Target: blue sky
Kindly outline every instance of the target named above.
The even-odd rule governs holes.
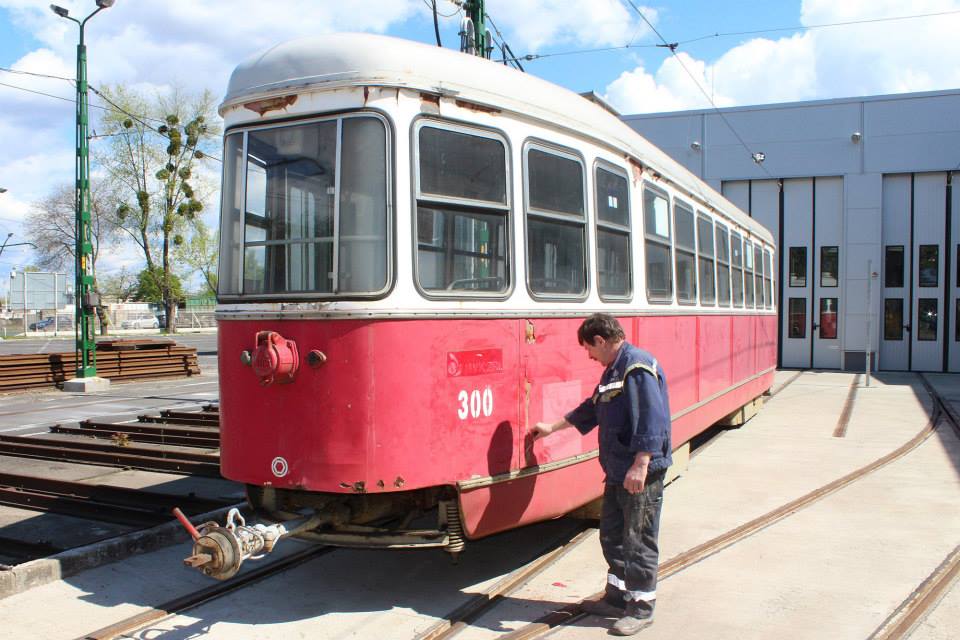
[[[960,0],[815,0],[642,2],[638,0],[486,0],[487,9],[515,53],[546,56],[523,64],[528,72],[579,92],[594,90],[625,114],[709,107],[698,84],[711,92],[715,105],[728,106],[955,88],[960,86]],[[368,31],[434,43],[428,0],[118,0],[114,7],[98,15],[86,27],[92,84],[128,84],[146,92],[166,92],[172,85],[222,94],[232,68],[247,56],[285,39],[339,31]],[[9,190],[0,196],[0,239],[12,231],[20,242],[26,239],[22,222],[34,204],[57,186],[73,181],[73,87],[65,82],[0,71],[0,82],[21,88],[0,87],[0,186]],[[49,0],[0,0],[0,68],[73,77],[77,28],[48,11]],[[122,246],[100,261],[102,273],[140,269],[137,253]],[[29,247],[7,249],[0,258],[0,295],[10,269],[30,263]],[[630,4],[637,5],[667,40],[681,42],[676,58],[663,48]],[[930,13],[941,16],[810,29],[791,28]],[[459,15],[441,20],[444,46],[457,48]],[[74,15],[84,16],[95,8],[94,0],[59,0]],[[631,40],[642,47],[598,53],[555,55],[563,52],[624,45]],[[755,31],[763,32],[683,43],[712,33]],[[441,14],[456,14],[458,8],[449,0],[436,0]],[[65,97],[67,102],[25,92],[25,88]]]

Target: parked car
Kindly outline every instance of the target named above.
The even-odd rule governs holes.
[[[54,326],[54,318],[48,317],[40,320],[29,325],[29,330],[34,331],[44,331],[48,329],[52,329]]]
[[[160,324],[158,320],[154,315],[144,314],[125,319],[121,324],[121,329],[154,329],[159,328]]]

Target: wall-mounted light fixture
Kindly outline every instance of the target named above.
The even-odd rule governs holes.
[[[856,144],[860,142],[862,138],[862,135],[860,131],[856,131],[851,134],[850,138],[852,142]]]
[[[694,141],[690,143],[690,148],[695,151],[700,151],[701,147],[701,143],[698,141]]]
[[[756,164],[761,164],[765,159],[765,152],[757,152],[750,155]]]

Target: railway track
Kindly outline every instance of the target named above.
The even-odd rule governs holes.
[[[48,437],[24,436],[0,436],[0,455],[81,464],[90,464],[219,478],[219,414],[212,405],[199,412],[162,411],[159,415],[141,415],[136,423],[104,423],[86,420],[75,426],[53,425]],[[93,483],[52,479],[39,472],[19,473],[19,464],[6,464],[7,472],[0,471],[0,505],[42,513],[51,513],[140,529],[170,522],[170,508],[177,506],[190,515],[206,513],[233,505],[237,500],[203,498]],[[67,549],[42,541],[32,541],[0,536],[0,548],[5,556],[22,562],[54,554]],[[106,537],[83,542],[96,542]],[[109,482],[109,474],[101,480]]]
[[[917,448],[934,433],[943,417],[960,433],[960,425],[947,404],[921,373],[920,378],[934,402],[934,408],[927,424],[910,440],[894,451],[838,479],[757,518],[661,563],[657,579],[662,581],[759,532],[902,457]],[[957,547],[938,568],[884,623],[869,640],[892,640],[905,638],[934,607],[960,576],[960,547]],[[500,636],[505,640],[527,640],[540,637],[557,627],[568,625],[586,616],[582,609],[582,602],[564,607],[514,631]],[[597,599],[604,595],[602,591],[592,595],[588,600]],[[796,379],[799,374],[781,386],[778,392]]]
[[[659,579],[664,580],[783,520],[900,458],[918,447],[933,434],[942,420],[949,421],[960,434],[960,426],[936,391],[923,379],[924,384],[934,401],[934,408],[924,428],[896,450],[846,475],[776,509],[661,563]],[[489,589],[476,595],[421,634],[415,640],[444,640],[455,636],[506,599],[511,594],[564,557],[593,534],[594,529],[586,529],[505,577]],[[229,583],[214,585],[82,637],[89,640],[105,640],[129,633],[167,617],[187,610],[294,567],[300,562],[332,551],[328,548],[317,548],[286,558],[282,562],[258,569]],[[943,562],[877,630],[870,640],[890,640],[906,637],[960,577],[960,547],[957,547]],[[570,624],[585,616],[579,602],[559,609],[525,626],[499,637],[511,640],[538,638],[558,627]],[[780,389],[793,382],[799,375],[790,379]],[[601,591],[588,599],[601,597]]]

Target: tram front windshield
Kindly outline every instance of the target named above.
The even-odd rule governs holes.
[[[260,296],[288,294],[329,296],[381,293],[387,286],[388,247],[386,137],[385,124],[377,117],[351,116],[307,124],[256,129],[228,134],[225,142],[219,290],[220,295]]]

